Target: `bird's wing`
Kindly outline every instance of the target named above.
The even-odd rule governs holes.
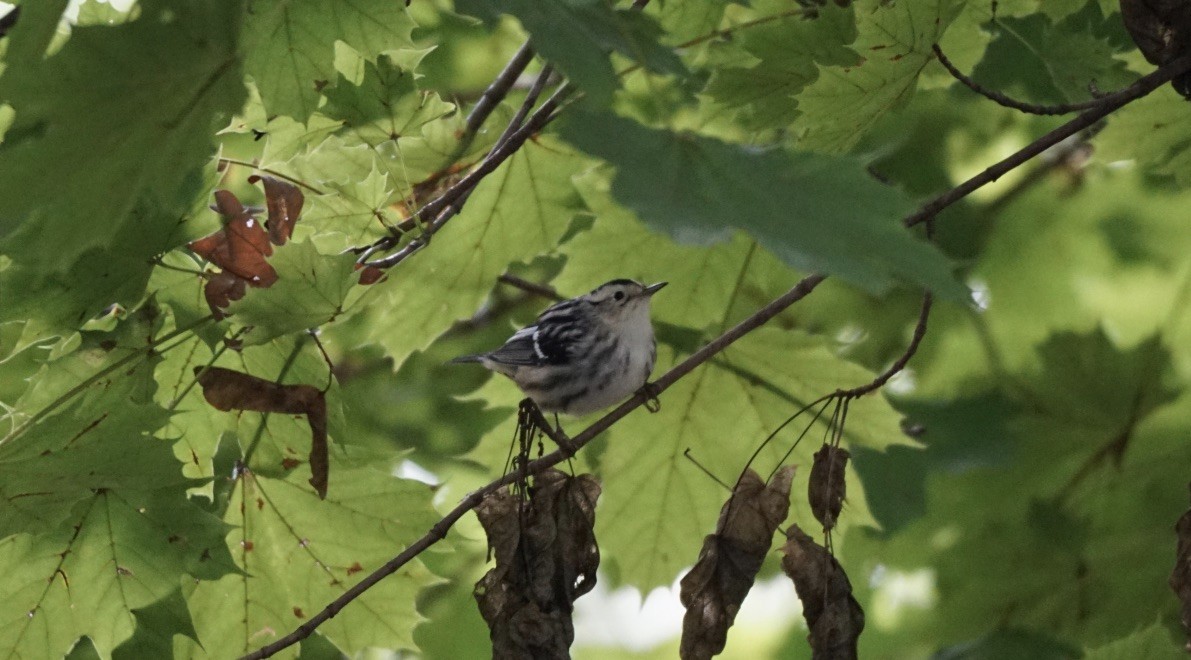
[[[517,331],[503,346],[484,356],[497,363],[515,366],[540,366],[565,363],[567,359],[566,344],[556,331],[558,326],[542,325],[533,325]]]

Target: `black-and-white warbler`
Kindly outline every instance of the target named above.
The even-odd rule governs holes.
[[[668,283],[662,282],[647,286],[629,279],[617,279],[604,284],[585,295],[557,303],[541,313],[534,324],[518,331],[502,346],[491,352],[457,358],[452,362],[478,362],[488,369],[507,376],[544,411],[582,415],[608,407],[626,398],[646,384],[656,359],[656,346],[650,316],[650,297]]]

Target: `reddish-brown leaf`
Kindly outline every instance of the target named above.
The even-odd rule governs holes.
[[[193,251],[223,269],[245,279],[250,286],[267,288],[277,281],[277,273],[266,260],[273,252],[265,229],[256,218],[250,214],[230,191],[218,190],[215,194],[217,211],[228,220],[221,229],[206,237],[191,242],[189,246]]]
[[[487,534],[496,565],[476,584],[474,594],[482,616],[490,627],[494,658],[567,658],[574,634],[571,616],[574,600],[594,587],[600,554],[594,536],[594,509],[601,487],[590,474],[571,477],[557,470],[549,470],[537,476],[530,500],[525,501],[504,490],[487,496],[475,510]]]
[[[268,218],[266,224],[268,235],[273,244],[280,246],[285,244],[291,237],[304,203],[304,196],[300,189],[285,181],[268,176],[254,175],[248,178],[249,183],[263,182],[268,212]]]
[[[845,480],[846,466],[850,456],[847,450],[825,443],[814,455],[808,486],[808,498],[811,509],[817,520],[823,525],[824,531],[833,529],[839,517],[846,494],[846,484]]]
[[[795,468],[788,466],[781,468],[767,486],[753,470],[748,470],[742,475],[721,511],[714,534],[706,536],[697,562],[681,582],[681,601],[686,608],[679,656],[685,660],[710,658],[724,650],[727,633],[745,597],[752,586],[777,529],[788,514],[791,484]]]
[[[1189,639],[1185,649],[1191,652],[1191,508],[1178,519],[1175,528],[1177,535],[1176,562],[1169,580],[1169,584],[1176,594],[1181,604],[1181,619]]]
[[[324,393],[311,385],[283,385],[240,372],[218,367],[196,367],[195,371],[205,398],[210,405],[222,411],[239,410],[306,415],[313,435],[309,459],[312,475],[310,482],[322,499],[326,496],[329,470],[328,461],[326,406]]]
[[[358,282],[361,285],[369,285],[377,282],[384,277],[385,271],[374,266],[362,266],[357,264],[356,269],[360,271]]]
[[[853,596],[850,581],[837,560],[796,525],[791,525],[787,531],[787,542],[783,549],[782,570],[792,579],[797,593],[803,604],[803,614],[809,629],[808,641],[811,647],[813,660],[853,660],[857,658],[857,642],[865,624],[863,610]]]
[[[209,307],[217,320],[225,318],[226,314],[222,311],[233,301],[243,298],[246,292],[247,281],[228,271],[222,271],[217,273],[207,273],[207,282],[204,288],[204,297]]]

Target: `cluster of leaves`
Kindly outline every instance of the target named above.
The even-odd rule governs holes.
[[[1189,357],[1187,193],[1191,117],[1186,100],[1164,88],[1116,112],[1093,142],[1092,162],[1062,154],[944,213],[934,246],[897,223],[913,206],[1057,125],[991,105],[955,84],[931,53],[935,42],[978,81],[1037,104],[1087,99],[1150,71],[1109,0],[926,0],[649,2],[642,11],[600,0],[476,2],[141,0],[125,13],[89,0],[67,29],[64,0],[29,1],[0,46],[0,405],[0,656],[234,657],[281,637],[428,530],[440,507],[503,469],[519,396],[509,383],[443,361],[496,344],[547,301],[497,283],[509,270],[571,296],[617,276],[672,282],[654,308],[664,370],[813,270],[834,276],[808,299],[667,389],[660,414],[633,413],[577,457],[603,486],[595,526],[607,581],[647,589],[672,583],[716,526],[723,493],[686,455],[730,482],[768,431],[821,394],[867,382],[903,349],[922,287],[944,300],[898,397],[868,396],[853,402],[844,432],[846,501],[807,502],[808,469],[794,474],[788,520],[809,531],[829,512],[839,560],[868,615],[860,656],[998,655],[1138,657],[1174,651],[1180,607],[1166,585],[1177,542],[1171,525],[1186,508]],[[426,553],[352,603],[302,645],[303,656],[418,647],[429,657],[477,656],[490,642],[470,592],[486,561],[476,519],[447,539],[453,553]],[[433,240],[370,286],[360,286],[355,249],[389,236],[399,251],[422,234],[412,212],[460,180],[494,146],[528,92],[519,84],[473,135],[465,117],[524,39],[578,90],[553,123],[484,178]],[[247,287],[214,319],[204,290],[230,264],[187,244],[228,226],[208,208],[214,192],[233,223],[249,224],[229,200],[262,201],[249,176],[263,174],[300,188],[305,199],[288,245],[268,257],[271,287]],[[198,374],[247,373],[271,401],[208,404]],[[913,604],[895,603],[891,575],[926,574],[932,586]],[[326,500],[308,484],[320,436],[331,438]],[[786,432],[757,457],[762,472],[780,464],[794,437]],[[774,641],[785,658],[808,654],[805,630]],[[432,470],[440,487],[405,478],[413,463]],[[803,442],[787,461],[809,467],[815,442]],[[326,360],[308,329],[315,327],[336,368],[328,386]],[[727,653],[750,654],[749,640],[726,637]],[[771,552],[759,575],[778,572]]]

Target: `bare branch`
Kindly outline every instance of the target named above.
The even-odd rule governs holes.
[[[905,226],[914,226],[934,217],[937,213],[983,186],[998,179],[1005,174],[1067,138],[1089,127],[1121,107],[1149,93],[1178,76],[1191,70],[1191,54],[1175,59],[1120,91],[1100,99],[1096,107],[1087,111],[1037,139],[1022,149],[923,205],[920,209],[903,220]]]
[[[909,361],[915,354],[926,332],[928,320],[933,301],[932,294],[928,291],[923,294],[919,316],[910,341],[907,347],[900,357],[888,368],[867,384],[850,389],[837,392],[835,396],[847,399],[856,398],[877,390],[885,385],[891,377],[903,370]]]
[[[541,284],[529,281],[519,277],[507,273],[499,276],[498,281],[538,296],[556,301],[560,301],[565,298],[551,287]]]
[[[522,45],[498,75],[487,88],[466,118],[465,131],[456,150],[460,154],[468,149],[483,124],[503,99],[534,57],[535,53],[528,39]]]
[[[420,237],[414,239],[398,252],[378,260],[362,262],[367,266],[385,269],[392,267],[426,245],[432,236],[460,210],[461,202],[483,178],[495,170],[512,155],[531,137],[547,125],[554,118],[553,112],[573,88],[564,83],[505,143],[497,147],[474,169],[440,196],[424,206],[411,217],[417,217],[428,224]],[[383,250],[389,236],[373,245]],[[370,249],[362,253],[361,258],[365,258],[376,250]]]
[[[1097,107],[1104,102],[1107,94],[1088,101],[1050,106],[1019,101],[997,91],[988,89],[960,71],[947,57],[936,42],[932,48],[938,60],[954,78],[973,91],[1005,107],[1026,113],[1047,116],[1069,114]]]

